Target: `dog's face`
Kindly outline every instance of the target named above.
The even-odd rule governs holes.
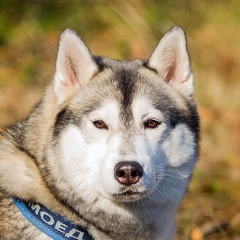
[[[173,184],[186,184],[192,172],[197,155],[198,125],[197,114],[191,97],[192,91],[192,77],[185,45],[185,38],[181,29],[177,28],[166,34],[148,61],[139,60],[127,62],[121,62],[104,58],[92,58],[84,44],[74,33],[67,31],[63,34],[61,39],[54,85],[55,92],[58,103],[61,109],[57,115],[55,124],[52,129],[51,140],[47,152],[47,157],[49,164],[49,174],[54,176],[55,181],[49,183],[57,194],[66,198],[70,194],[89,203],[104,199],[119,202],[130,202],[140,200],[147,196],[151,199],[155,198],[162,202],[171,194],[175,194]],[[73,52],[71,45],[75,46],[77,50]],[[178,192],[180,199],[184,191]]]

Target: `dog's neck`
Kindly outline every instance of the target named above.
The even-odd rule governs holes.
[[[57,240],[69,239],[70,240],[93,240],[92,236],[91,236],[83,226],[73,224],[69,221],[61,216],[51,211],[39,203],[35,203],[23,201],[17,198],[12,198],[15,204],[27,220],[30,222],[41,231],[50,237]]]

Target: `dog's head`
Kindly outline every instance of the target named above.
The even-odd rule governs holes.
[[[66,200],[70,198],[80,199],[90,203],[103,199],[119,202],[133,202],[147,197],[161,201],[166,201],[170,198],[175,198],[180,201],[185,191],[198,154],[198,117],[192,97],[193,89],[193,78],[186,46],[185,34],[181,28],[175,27],[166,33],[148,60],[120,61],[93,56],[79,37],[72,30],[66,30],[62,33],[60,41],[53,87],[56,98],[58,113],[51,134],[47,150],[46,159],[48,163],[45,168],[52,177],[46,177],[48,183],[57,195]]]

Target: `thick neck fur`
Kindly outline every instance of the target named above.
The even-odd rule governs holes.
[[[38,103],[38,107],[33,109],[29,117],[9,127],[2,135],[3,135],[0,139],[0,200],[6,197],[14,196],[27,201],[36,201],[43,204],[50,209],[72,221],[84,225],[84,221],[80,218],[68,208],[58,201],[48,188],[40,173],[39,169],[37,166],[36,162],[41,162],[42,155],[41,154],[46,146],[42,143],[46,143],[46,138],[49,137],[45,134],[54,122],[55,115],[57,110],[55,103],[54,95],[52,92],[52,88],[51,86],[47,89],[45,97]],[[50,106],[47,109],[46,106]],[[40,118],[36,116],[41,116]]]

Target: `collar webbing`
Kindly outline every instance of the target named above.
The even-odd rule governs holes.
[[[92,236],[91,236],[83,226],[73,224],[59,215],[50,211],[49,209],[38,203],[27,202],[14,197],[13,196],[13,200],[15,204],[28,221],[32,223],[36,227],[50,237],[55,240],[93,240]]]

